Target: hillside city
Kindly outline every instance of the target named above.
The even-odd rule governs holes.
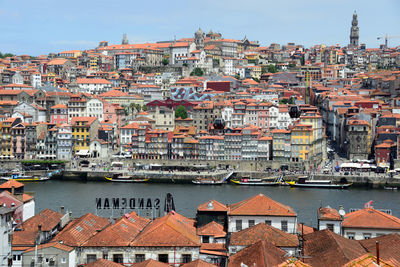
[[[200,28],[191,36],[167,41],[131,44],[124,33],[120,45],[102,41],[93,49],[63,51],[36,56],[0,53],[0,160],[2,169],[10,163],[31,160],[66,163],[69,169],[81,168],[79,161],[83,159],[95,164],[92,169],[121,161],[121,167],[131,168],[135,162],[153,163],[157,166],[168,164],[212,164],[221,168],[263,172],[267,171],[334,174],[341,169],[344,175],[376,172],[377,179],[395,175],[400,169],[400,46],[390,47],[393,38],[386,35],[380,48],[369,48],[359,41],[358,17],[355,11],[351,20],[349,44],[331,46],[320,44],[307,48],[300,44],[262,44],[258,41],[232,39],[212,30],[205,32]],[[298,221],[295,210],[262,194],[234,203],[223,203],[213,200],[198,204],[195,218],[184,217],[174,208],[158,207],[161,216],[151,218],[133,211],[109,219],[89,212],[78,218],[62,206],[58,212],[47,208],[35,215],[35,197],[24,190],[24,184],[11,179],[0,186],[0,265],[5,266],[85,266],[89,267],[106,266],[164,267],[171,266],[197,267],[314,266],[400,266],[400,219],[392,215],[390,211],[375,209],[367,202],[363,208],[345,212],[343,207],[322,206],[315,212],[319,225],[313,228]]]

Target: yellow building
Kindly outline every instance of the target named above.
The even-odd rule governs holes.
[[[309,160],[313,160],[317,163],[324,159],[324,150],[326,151],[323,144],[324,144],[323,139],[323,129],[322,116],[317,112],[310,111],[303,114],[300,118],[300,124],[307,125],[311,126],[312,132],[312,141],[310,144],[310,149]]]
[[[9,118],[4,121],[0,123],[0,138],[1,142],[0,149],[0,158],[12,158],[13,156],[13,150],[12,135],[12,131],[11,131],[13,126],[21,122],[21,118]]]
[[[72,131],[72,137],[74,141],[74,145],[73,150],[75,155],[84,156],[89,155],[89,149],[90,141],[97,138],[98,134],[99,121],[98,121],[97,117],[74,117],[71,119]]]
[[[311,148],[313,142],[312,127],[311,125],[298,124],[293,127],[291,133],[291,161],[294,162],[301,162],[308,161],[310,156],[310,146]]]

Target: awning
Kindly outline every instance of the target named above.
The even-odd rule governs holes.
[[[90,155],[89,151],[87,150],[80,150],[74,154],[80,156],[85,156]]]

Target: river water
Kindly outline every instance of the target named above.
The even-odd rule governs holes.
[[[197,206],[209,200],[214,199],[226,204],[232,204],[261,193],[275,200],[293,208],[298,215],[298,221],[316,227],[317,223],[317,208],[328,205],[337,209],[342,204],[347,213],[350,208],[362,208],[366,202],[373,200],[373,207],[379,209],[391,209],[394,216],[400,217],[400,192],[378,189],[351,188],[346,190],[293,188],[287,187],[241,186],[228,184],[215,186],[184,184],[158,184],[148,183],[138,184],[130,183],[126,184],[122,183],[92,182],[62,181],[53,180],[41,183],[25,183],[25,191],[31,191],[35,192],[36,214],[47,207],[59,212],[61,206],[72,213],[73,217],[77,217],[89,212],[105,217],[120,215],[120,211],[102,210],[96,210],[96,198],[161,198],[161,207],[163,208],[165,195],[170,192],[174,199],[176,211],[181,214],[188,217],[195,217]]]

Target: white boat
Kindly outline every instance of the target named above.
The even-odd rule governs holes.
[[[296,181],[286,182],[288,184],[292,187],[314,188],[318,188],[337,189],[343,189],[347,188],[353,184],[351,183],[336,183],[330,180],[308,180],[307,177],[300,177],[296,183]]]
[[[217,180],[206,178],[197,178],[193,180],[192,179],[192,183],[200,185],[220,185],[224,182],[223,181]]]
[[[260,186],[275,186],[279,185],[278,181],[266,181],[262,179],[256,178],[243,177],[239,180],[231,180],[231,182],[232,182],[239,185],[243,185]]]
[[[125,174],[118,173],[120,174],[115,174],[110,177],[106,176],[105,179],[112,182],[123,182],[136,183],[140,183],[149,181],[149,178],[134,178],[134,176]]]

